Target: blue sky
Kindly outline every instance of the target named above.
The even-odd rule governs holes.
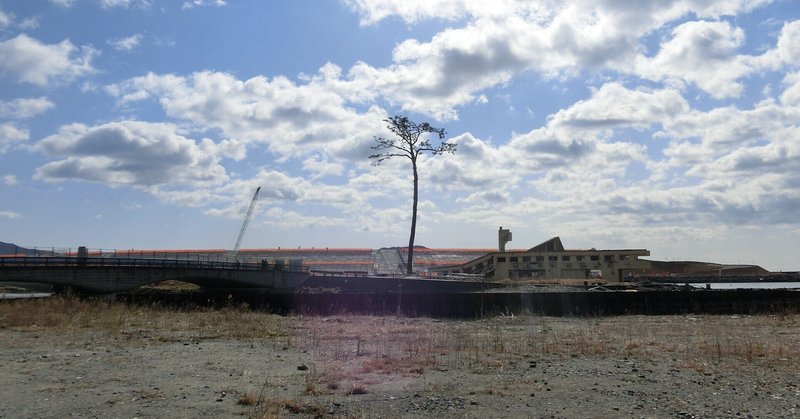
[[[558,234],[569,248],[648,248],[656,260],[686,259],[759,264],[774,270],[800,270],[800,15],[796,1],[597,1],[339,0],[319,1],[193,0],[40,0],[0,2],[0,241],[40,247],[145,248],[231,248],[255,188],[264,187],[242,247],[380,247],[406,244],[411,203],[410,166],[399,159],[373,168],[368,159],[375,136],[387,135],[383,119],[399,113],[446,129],[458,152],[421,160],[421,197],[417,244],[433,247],[495,247],[498,226],[513,230],[513,248],[527,248]]]

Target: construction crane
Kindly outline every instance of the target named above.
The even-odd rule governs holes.
[[[238,254],[241,243],[248,226],[257,201],[261,186],[259,186],[256,191],[251,201],[242,225],[233,249],[231,253],[231,257],[235,259]]]

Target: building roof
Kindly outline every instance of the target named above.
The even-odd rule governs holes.
[[[560,239],[560,237],[556,236],[528,250],[528,252],[561,252],[565,251],[564,247]]]

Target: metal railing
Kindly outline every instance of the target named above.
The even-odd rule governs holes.
[[[38,267],[59,268],[67,267],[72,268],[121,267],[152,268],[164,269],[169,268],[219,270],[238,270],[253,271],[274,269],[275,270],[307,272],[308,267],[270,263],[266,260],[254,263],[250,262],[179,259],[145,258],[93,257],[55,256],[12,256],[0,258],[0,268]]]

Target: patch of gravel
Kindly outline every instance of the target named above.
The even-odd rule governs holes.
[[[163,333],[158,330],[129,330],[118,333],[88,330],[0,329],[0,418],[99,417],[330,417],[485,418],[489,417],[596,418],[621,417],[652,418],[761,417],[800,418],[800,372],[797,349],[800,345],[799,317],[795,314],[782,316],[635,316],[585,319],[579,318],[502,317],[479,321],[448,321],[350,316],[325,318],[287,317],[293,336],[256,339],[199,338],[191,333]]]

